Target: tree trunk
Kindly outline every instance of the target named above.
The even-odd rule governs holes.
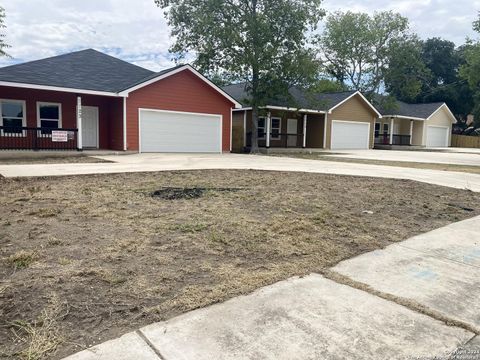
[[[251,127],[252,131],[251,138],[251,144],[250,153],[254,154],[259,153],[258,140],[258,106],[259,108],[258,99],[259,76],[258,55],[258,45],[259,47],[258,35],[255,29],[252,29],[252,37],[253,53],[254,57],[252,65],[252,87],[251,92],[252,104],[252,122]],[[255,24],[256,22],[257,10],[257,0],[252,0],[252,13],[251,15],[253,20],[252,23]]]

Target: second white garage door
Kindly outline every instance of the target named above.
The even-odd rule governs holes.
[[[194,113],[163,111],[141,109],[139,114],[140,148],[140,152],[173,152],[196,153],[218,153],[222,151],[222,119],[221,115],[213,115]]]
[[[332,120],[331,143],[331,149],[369,149],[370,129],[370,124],[366,122],[353,122]]]
[[[429,147],[447,147],[448,145],[448,135],[450,130],[448,127],[434,126],[427,126],[427,133],[426,146]]]

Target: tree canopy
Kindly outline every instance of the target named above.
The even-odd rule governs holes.
[[[327,73],[335,78],[341,83],[368,94],[379,91],[388,65],[388,61],[392,46],[406,36],[408,28],[408,19],[394,12],[378,12],[372,15],[349,11],[345,12],[335,12],[327,17],[324,32],[318,38],[318,43]]]
[[[307,33],[314,30],[324,13],[321,7],[321,0],[200,0],[155,0],[156,4],[164,10],[175,39],[171,51],[179,62],[190,51],[196,56],[194,65],[206,74],[220,76],[231,81],[245,81],[250,95],[249,101],[254,111],[252,131],[252,144],[256,145],[256,120],[259,107],[266,105],[266,101],[277,94],[287,95],[289,87],[293,85],[305,86],[318,75],[318,62],[312,49],[307,46],[308,40]]]
[[[6,27],[5,22],[5,12],[4,8],[0,6],[0,56],[9,56],[7,52],[6,53],[6,49],[10,47],[6,42],[5,39],[6,36],[5,31]]]

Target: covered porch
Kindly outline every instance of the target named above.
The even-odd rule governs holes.
[[[47,90],[41,89],[4,86],[0,86],[0,150],[76,150],[91,149],[124,150],[124,124],[123,116],[124,98],[97,94]]]
[[[424,119],[416,119],[404,117],[385,117],[387,118],[376,119],[375,126],[374,143],[376,147],[388,145],[401,146],[421,146],[424,122]]]
[[[268,149],[273,148],[294,150],[297,149],[321,149],[325,148],[325,114],[319,113],[283,110],[279,109],[268,109],[265,115],[259,117],[257,127],[258,147]],[[252,146],[252,122],[251,120],[252,114],[251,110],[245,113],[245,148],[248,149]]]

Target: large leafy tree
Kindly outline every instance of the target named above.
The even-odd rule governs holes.
[[[307,33],[315,29],[324,12],[321,8],[321,0],[155,0],[155,3],[165,11],[175,42],[170,50],[180,62],[188,54],[193,54],[195,58],[194,65],[207,75],[213,75],[235,81],[246,81],[249,94],[248,100],[253,110],[252,133],[252,151],[257,151],[257,122],[259,110],[273,96],[288,94],[288,88],[293,85],[304,86],[314,79],[318,71],[314,53],[307,45]]]
[[[477,126],[480,126],[480,41],[476,41],[469,40],[464,47],[465,62],[460,66],[460,77],[466,81],[467,81],[470,88],[474,95],[474,103],[473,112],[475,116],[475,122]],[[474,30],[480,33],[480,14],[479,19],[473,23]]]
[[[431,85],[435,87],[444,84],[449,84],[455,82],[457,79],[457,72],[460,60],[454,42],[436,37],[425,40],[422,46],[422,57],[424,62],[431,72],[432,72]]]
[[[0,56],[9,56],[6,51],[6,49],[10,47],[5,41],[6,34],[4,32],[6,28],[5,21],[5,12],[4,8],[0,6]]]
[[[392,46],[388,58],[389,67],[385,72],[385,90],[392,96],[402,101],[409,102],[415,102],[421,93],[425,83],[431,82],[433,75],[424,62],[422,56],[422,42],[415,35],[395,42]]]
[[[381,87],[385,72],[388,67],[388,61],[393,45],[406,36],[408,29],[408,20],[399,14],[392,12],[379,12],[372,15],[347,11],[349,12],[336,12],[328,16],[323,34],[318,37],[318,42],[327,72],[341,83],[354,89],[363,91],[368,94],[378,92]]]

